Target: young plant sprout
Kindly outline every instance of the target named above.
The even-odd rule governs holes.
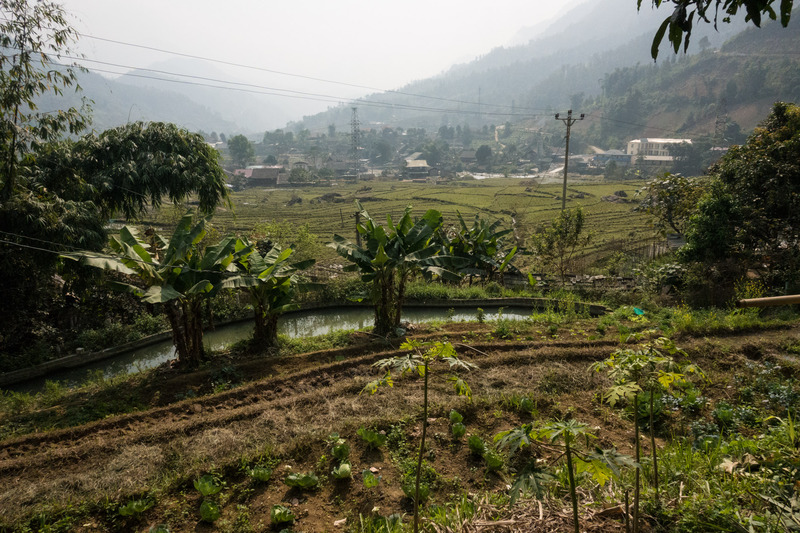
[[[382,386],[393,386],[391,371],[399,372],[403,376],[410,373],[417,373],[423,380],[423,400],[422,431],[417,461],[416,476],[414,486],[414,533],[419,533],[419,503],[422,496],[420,485],[428,417],[429,371],[432,364],[443,362],[448,364],[451,370],[470,370],[476,367],[473,364],[462,360],[457,356],[455,349],[449,342],[408,340],[401,345],[401,349],[410,352],[405,356],[400,356],[381,360],[372,365],[386,372],[383,377],[367,384],[361,392],[367,391],[373,394]],[[456,394],[465,396],[471,401],[471,387],[456,374],[452,374],[448,379],[452,384]]]

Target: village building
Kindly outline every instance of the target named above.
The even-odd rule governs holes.
[[[682,144],[692,144],[691,139],[655,138],[642,138],[628,141],[626,153],[630,158],[630,164],[634,165],[653,166],[659,166],[670,167],[674,162],[674,157],[670,153],[670,147],[676,146]]]
[[[272,187],[288,183],[288,174],[283,166],[277,165],[270,166],[260,165],[256,165],[241,169],[234,170],[234,175],[243,177],[245,187]]]

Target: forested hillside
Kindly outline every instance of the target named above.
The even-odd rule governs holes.
[[[798,56],[787,51],[798,50],[799,31],[796,25],[784,29],[777,23],[766,23],[762,29],[745,28],[744,23],[720,24],[718,33],[710,26],[698,26],[688,53],[676,55],[665,49],[655,64],[648,54],[655,29],[665,14],[646,9],[637,14],[634,3],[623,0],[611,0],[583,5],[553,24],[542,36],[522,46],[496,49],[472,63],[456,66],[438,77],[413,83],[396,92],[372,95],[358,103],[361,122],[436,130],[442,125],[468,125],[472,127],[510,122],[557,133],[560,125],[551,119],[553,112],[570,108],[588,114],[584,127],[575,129],[576,142],[618,149],[626,139],[638,137],[713,136],[720,120],[724,142],[742,142],[742,132],[750,131],[777,100],[797,100],[800,95]],[[344,106],[303,120],[303,127],[322,130],[327,124],[349,122],[350,106]]]

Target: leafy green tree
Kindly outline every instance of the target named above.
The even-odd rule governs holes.
[[[564,284],[567,273],[573,264],[573,259],[577,251],[591,242],[592,237],[591,233],[584,233],[585,220],[582,209],[579,207],[574,209],[562,210],[550,224],[531,236],[530,248],[538,257],[539,261],[547,268],[555,268]]]
[[[491,148],[487,145],[481,145],[476,151],[475,155],[477,162],[481,165],[485,166],[490,164],[492,159],[493,154]]]
[[[62,311],[74,320],[74,302],[67,302],[67,295],[74,295],[81,280],[89,277],[73,263],[61,264],[57,253],[73,248],[100,250],[107,241],[104,225],[114,212],[133,217],[151,205],[159,205],[165,196],[176,202],[196,192],[203,210],[210,211],[225,198],[224,177],[218,165],[216,152],[207,147],[201,138],[165,125],[130,125],[76,141],[61,141],[67,135],[77,135],[89,121],[82,108],[42,112],[36,108],[39,97],[49,94],[58,96],[68,89],[77,89],[76,68],[63,61],[76,53],[72,49],[77,33],[66,23],[66,15],[59,5],[50,1],[0,0],[0,169],[0,276],[4,281],[6,304],[0,314],[0,352],[22,353],[36,339],[35,330],[52,331]],[[50,281],[57,269],[65,283],[60,289]],[[61,341],[41,338],[53,347]],[[37,317],[46,317],[46,327],[42,328]]]
[[[245,135],[236,135],[228,139],[227,145],[229,153],[234,164],[238,168],[244,168],[254,159],[254,148]]]
[[[62,58],[75,54],[71,47],[78,34],[67,23],[63,8],[52,1],[0,0],[0,155],[2,172],[0,176],[0,201],[7,201],[14,195],[24,174],[27,155],[43,144],[58,139],[63,134],[77,134],[87,125],[87,119],[83,111],[72,108],[55,113],[38,111],[36,102],[40,96],[50,93],[60,95],[63,91],[77,86],[76,66],[62,66]]]
[[[517,246],[506,247],[503,239],[514,231],[510,229],[499,229],[502,223],[500,220],[490,223],[476,214],[472,225],[468,226],[460,212],[456,212],[459,223],[459,228],[440,228],[436,235],[437,241],[442,245],[442,255],[451,256],[461,260],[459,270],[462,274],[470,276],[470,284],[473,276],[480,276],[483,281],[491,281],[499,274],[503,273],[510,265],[517,252]]]
[[[199,136],[173,124],[156,122],[147,123],[137,122],[107,130],[98,135],[90,134],[76,141],[65,141],[44,146],[37,156],[31,182],[68,200],[91,201],[99,207],[102,217],[106,218],[119,214],[129,218],[135,217],[147,209],[160,207],[165,197],[176,205],[191,195],[196,193],[200,211],[210,213],[227,198],[225,175],[219,164],[219,154]]]
[[[685,233],[690,218],[695,212],[698,201],[706,189],[705,184],[698,178],[688,178],[678,174],[667,173],[650,181],[637,194],[643,195],[637,210],[646,212],[654,217],[657,229],[662,232],[673,232],[681,234]]]
[[[413,529],[414,533],[419,532],[419,510],[421,477],[428,421],[428,389],[431,366],[438,362],[447,364],[450,370],[472,370],[476,365],[460,359],[451,343],[447,342],[433,341],[424,342],[417,340],[408,340],[401,345],[401,349],[410,352],[405,356],[400,356],[381,360],[372,365],[385,371],[384,376],[366,385],[364,390],[373,394],[382,386],[393,386],[391,371],[399,372],[403,376],[410,373],[417,373],[423,380],[423,399],[422,430],[418,452],[416,472],[414,487],[414,512]],[[448,379],[452,384],[457,395],[464,395],[470,402],[472,397],[471,388],[457,373],[452,373]]]
[[[186,213],[168,241],[150,230],[142,240],[135,228],[123,227],[118,235],[110,238],[109,247],[114,255],[85,252],[63,254],[65,258],[79,261],[85,265],[130,275],[138,282],[113,282],[112,288],[134,294],[148,304],[162,304],[171,327],[179,364],[196,368],[204,357],[202,313],[203,303],[222,289],[240,286],[233,263],[252,251],[247,246],[238,246],[235,237],[225,237],[218,244],[203,248],[201,242],[207,234],[208,217],[204,217],[194,224],[192,213]]]
[[[343,237],[334,234],[334,241],[328,244],[340,255],[351,263],[345,270],[361,272],[361,280],[371,285],[370,298],[375,308],[374,333],[382,336],[395,335],[399,327],[407,282],[415,275],[421,274],[428,278],[438,276],[447,279],[458,279],[458,275],[451,271],[447,257],[436,256],[440,248],[433,240],[435,232],[442,225],[442,216],[437,210],[428,210],[416,223],[411,216],[411,208],[407,207],[395,226],[389,215],[386,228],[376,223],[365,209],[356,201],[360,219],[357,229],[364,245],[354,244]]]
[[[300,307],[295,301],[296,292],[300,282],[298,273],[314,264],[314,259],[293,263],[289,262],[294,251],[291,247],[283,250],[279,247],[263,241],[253,245],[245,238],[237,240],[236,250],[245,252],[239,254],[235,265],[244,274],[237,282],[240,287],[244,287],[249,294],[253,305],[255,322],[253,339],[260,347],[272,347],[277,345],[278,319],[281,314]],[[260,245],[266,245],[266,250],[261,249]]]
[[[800,157],[800,107],[794,104],[776,103],[768,118],[755,130],[745,145],[733,147],[709,172],[712,179],[708,190],[698,203],[696,214],[691,218],[686,234],[687,244],[681,251],[681,257],[687,261],[695,261],[724,268],[753,269],[761,273],[764,280],[773,286],[795,288],[800,280]]]
[[[722,22],[729,22],[743,10],[745,17],[745,21],[753,23],[756,27],[760,27],[764,14],[774,21],[780,16],[780,22],[783,27],[787,26],[790,20],[794,0],[672,0],[668,2],[662,0],[652,0],[652,6],[659,8],[664,2],[674,6],[672,14],[665,19],[655,34],[651,48],[651,55],[654,60],[657,58],[660,44],[666,35],[675,52],[678,53],[683,43],[684,52],[688,47],[694,22],[714,23],[715,29],[722,13]],[[637,8],[641,10],[642,0],[637,0]]]
[[[306,170],[302,168],[293,168],[290,173],[288,180],[291,183],[308,183],[312,181],[312,175]]]

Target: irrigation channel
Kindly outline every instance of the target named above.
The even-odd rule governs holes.
[[[31,392],[42,390],[46,381],[56,381],[68,386],[74,386],[85,381],[91,373],[102,371],[105,378],[129,374],[156,367],[167,361],[175,358],[175,349],[170,338],[153,343],[75,368],[50,372],[43,376],[2,387],[19,392]],[[375,313],[371,307],[336,307],[299,311],[288,313],[279,319],[279,333],[292,338],[317,336],[338,330],[362,329],[372,325]],[[467,307],[419,307],[407,306],[403,311],[403,320],[414,323],[428,322],[438,320],[465,321],[476,320],[478,305]],[[212,350],[220,350],[252,335],[253,325],[252,320],[245,320],[224,325],[203,333],[206,346]],[[502,308],[502,317],[514,320],[521,320],[531,315],[531,306],[501,306],[483,306],[486,321],[498,319]]]

